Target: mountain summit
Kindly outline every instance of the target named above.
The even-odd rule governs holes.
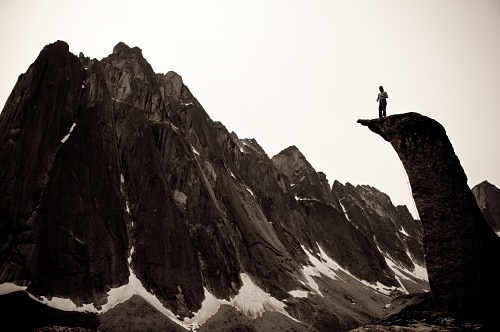
[[[479,184],[473,187],[472,191],[481,210],[485,220],[496,233],[500,235],[500,189],[495,186],[487,181],[484,181]]]
[[[67,43],[60,41],[46,46],[24,75],[20,76],[0,116],[0,295],[0,306],[7,320],[22,331],[53,326],[81,327],[91,330],[182,330],[217,331],[233,330],[270,331],[272,326],[285,331],[346,331],[382,317],[393,297],[429,291],[421,239],[422,227],[404,206],[395,207],[388,196],[374,188],[334,182],[331,186],[323,173],[317,172],[298,149],[292,146],[270,159],[255,139],[241,139],[218,122],[213,122],[177,73],[156,74],[139,49],[119,42],[108,57],[98,60],[71,54]]]

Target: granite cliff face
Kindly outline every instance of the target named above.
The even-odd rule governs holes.
[[[484,181],[479,184],[473,187],[472,191],[476,199],[478,205],[488,225],[498,234],[500,234],[500,190],[496,186],[492,184],[487,181]]]
[[[388,267],[387,262],[393,262],[413,272],[416,263],[424,267],[420,223],[414,220],[406,207],[395,207],[388,196],[374,188],[365,185],[355,187],[348,183],[344,186],[336,180],[331,188],[324,173],[315,171],[302,154],[295,146],[291,146],[272,158],[277,167],[290,179],[293,193],[300,204],[304,207],[309,225],[318,225],[310,228],[311,235],[332,258],[339,262],[343,262],[345,268],[356,272],[365,280],[372,282],[379,281],[387,285],[396,286],[394,282],[394,271]],[[410,234],[405,233],[407,228]],[[356,256],[355,260],[349,259]]]
[[[256,331],[267,331],[271,323],[301,331],[345,331],[380,316],[385,305],[396,295],[427,291],[420,222],[413,219],[406,207],[395,207],[387,195],[370,186],[329,185],[324,174],[315,171],[296,147],[289,147],[270,159],[254,139],[241,139],[218,122],[213,122],[177,73],[156,74],[138,48],[119,43],[108,57],[98,60],[71,54],[66,43],[59,41],[45,47],[26,73],[20,76],[0,116],[0,295],[1,310],[23,331],[45,326],[61,325],[94,329],[105,326],[107,330],[124,330],[123,319],[147,325],[149,320],[131,310],[140,304],[170,323],[161,327],[176,330],[195,329],[217,331],[217,327],[236,329],[251,326]],[[69,319],[56,309],[67,312],[87,311]],[[15,316],[18,312],[27,313],[22,321]]]
[[[498,306],[494,305],[500,296],[498,257],[500,253],[500,239],[486,223],[477,204],[474,196],[467,184],[467,178],[463,170],[443,127],[436,121],[416,113],[408,113],[371,120],[357,120],[382,137],[392,145],[403,163],[410,181],[414,199],[422,222],[425,258],[434,306],[445,315],[464,321],[479,322],[489,330],[498,328],[497,317],[499,313]],[[476,192],[482,192],[479,187]]]

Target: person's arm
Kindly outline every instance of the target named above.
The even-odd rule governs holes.
[[[380,94],[379,93],[376,100],[378,103],[380,96]]]

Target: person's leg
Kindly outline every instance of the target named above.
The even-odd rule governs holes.
[[[379,104],[379,118],[382,117],[383,111],[383,105],[381,101]]]

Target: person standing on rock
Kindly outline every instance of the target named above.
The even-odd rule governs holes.
[[[386,91],[385,92],[383,86],[379,86],[380,93],[379,93],[377,98],[377,102],[379,102],[379,117],[385,117],[386,115],[387,100],[386,100],[388,97],[388,95]]]

